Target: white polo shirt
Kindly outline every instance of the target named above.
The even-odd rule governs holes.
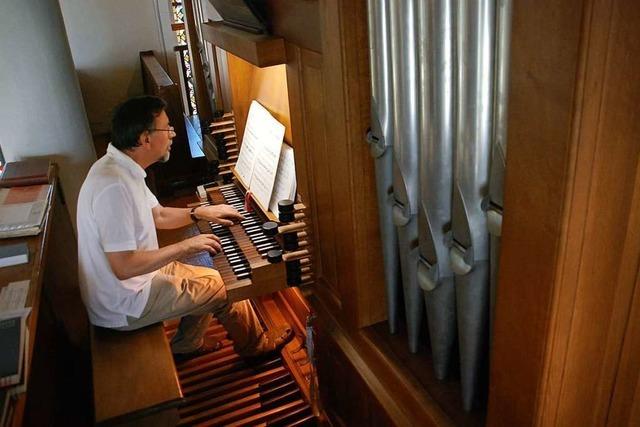
[[[81,292],[91,323],[100,326],[113,328],[127,326],[126,316],[140,317],[148,299],[151,280],[156,272],[150,273],[120,281],[114,274],[104,252],[115,252],[131,250],[151,250],[158,249],[157,236],[151,208],[158,206],[158,201],[145,184],[146,173],[143,168],[121,151],[109,144],[106,155],[99,159],[91,168],[80,190],[77,213],[79,269],[79,279]]]

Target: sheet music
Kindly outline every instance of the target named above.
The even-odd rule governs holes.
[[[269,209],[277,216],[279,215],[278,204],[279,201],[284,199],[295,200],[296,188],[296,180],[295,167],[294,150],[288,144],[283,144],[278,165],[276,178],[274,186],[273,192],[269,206]]]
[[[277,172],[281,149],[283,144],[284,128],[281,124],[273,119],[273,122],[263,129],[263,133],[261,139],[261,145],[259,153],[256,157],[250,185],[250,189],[254,197],[263,207],[268,208],[273,190]]]
[[[27,297],[29,289],[29,280],[25,280],[23,281],[13,282],[1,289],[0,294],[0,313],[5,312],[12,312],[21,309],[25,307]]]
[[[238,158],[235,166],[235,170],[242,179],[246,185],[250,184],[253,172],[254,163],[255,163],[256,152],[259,148],[259,130],[261,118],[261,113],[260,108],[263,108],[257,102],[253,101],[250,108],[246,124],[242,142]],[[254,104],[258,106],[254,108]]]
[[[263,207],[268,208],[276,176],[285,129],[269,112],[256,101],[252,101],[248,116],[242,145],[236,167],[236,171],[253,194],[254,199],[258,201]]]

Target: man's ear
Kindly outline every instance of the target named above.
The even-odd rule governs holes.
[[[143,148],[147,148],[150,147],[150,132],[145,130],[139,137],[139,146]]]

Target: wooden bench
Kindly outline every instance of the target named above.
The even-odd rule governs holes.
[[[92,326],[90,336],[93,379],[93,391],[95,415],[96,425],[175,426],[179,420],[177,408],[183,397],[170,348],[162,324],[158,323],[145,328],[129,332],[123,332]]]

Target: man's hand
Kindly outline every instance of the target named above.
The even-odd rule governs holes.
[[[125,280],[137,276],[153,272],[165,265],[180,258],[204,251],[215,254],[221,251],[220,239],[216,236],[212,234],[201,234],[177,243],[154,250],[136,250],[113,252],[104,252],[107,258],[112,270],[117,278],[121,280]]]
[[[243,220],[244,218],[236,209],[229,205],[225,204],[221,204],[217,205],[203,206],[197,208],[194,212],[197,218],[220,224],[226,226],[231,226],[235,222]]]
[[[183,240],[180,244],[182,245],[186,255],[192,255],[204,251],[215,254],[221,251],[220,239],[215,234],[202,234]]]

